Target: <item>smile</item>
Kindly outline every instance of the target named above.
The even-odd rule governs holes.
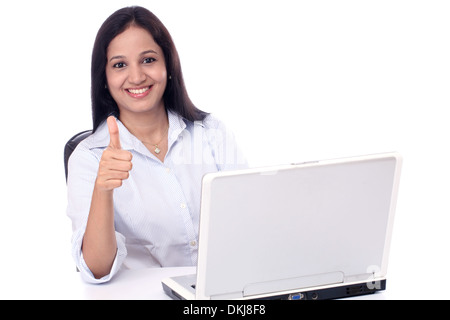
[[[150,93],[152,86],[148,86],[150,87],[127,89],[125,90],[129,95],[135,98],[140,98],[144,97]]]

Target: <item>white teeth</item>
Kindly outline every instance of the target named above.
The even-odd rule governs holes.
[[[149,87],[145,87],[147,88],[137,89],[128,89],[129,92],[133,94],[142,94],[149,90],[151,88]]]

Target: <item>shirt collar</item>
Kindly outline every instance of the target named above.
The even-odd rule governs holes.
[[[128,131],[128,130],[118,118],[117,121],[121,145],[124,150],[134,150],[142,152],[147,150],[140,150],[145,147],[135,136]],[[168,111],[169,130],[168,132],[169,142],[168,140],[169,146],[175,142],[178,138],[182,131],[186,128],[186,124],[183,118],[177,114],[169,110]],[[99,126],[95,133],[91,137],[92,141],[90,149],[99,148],[105,148],[109,145],[110,141],[109,133],[106,121],[103,121]]]

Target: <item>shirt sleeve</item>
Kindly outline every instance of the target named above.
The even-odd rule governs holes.
[[[116,231],[117,250],[115,259],[110,274],[105,276],[100,279],[96,279],[85,263],[81,249],[88,218],[94,185],[97,174],[99,162],[98,156],[88,149],[82,142],[78,146],[69,158],[68,169],[67,189],[68,195],[67,215],[72,221],[72,255],[75,261],[77,268],[80,272],[82,277],[86,282],[93,283],[101,283],[109,281],[119,270],[127,254],[125,243],[125,237]]]

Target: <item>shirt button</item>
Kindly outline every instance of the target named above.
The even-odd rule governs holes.
[[[186,204],[185,203],[181,203],[180,206],[180,208],[184,209],[185,207],[186,209]]]
[[[191,247],[195,247],[197,244],[198,243],[194,240],[191,240],[193,241],[189,241],[191,242],[189,243]]]
[[[171,169],[167,167],[166,170],[167,173],[170,173]]]

